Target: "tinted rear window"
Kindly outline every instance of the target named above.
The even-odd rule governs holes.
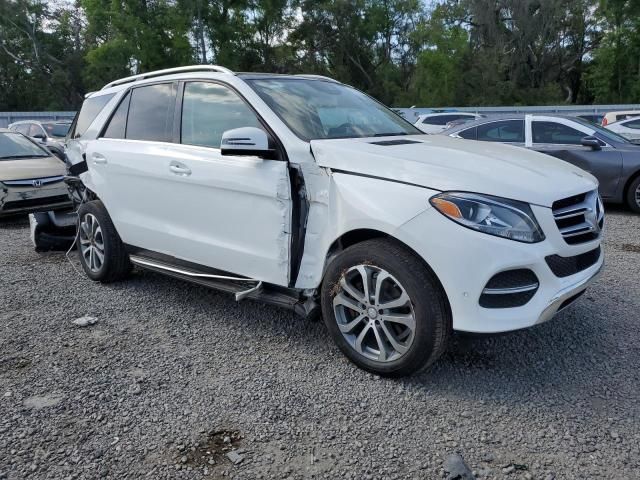
[[[126,129],[126,139],[168,142],[172,139],[173,120],[176,92],[175,84],[169,83],[139,87],[132,90]]]
[[[77,138],[83,135],[97,116],[114,95],[115,94],[108,94],[91,97],[85,100],[77,117],[72,137]]]
[[[106,138],[110,138],[125,139],[125,133],[127,118],[131,96],[129,92],[128,92],[117,108],[111,119],[107,128],[103,136]]]
[[[501,121],[491,122],[477,127],[477,139],[483,141],[523,143],[525,141],[524,128],[524,120],[507,120]]]
[[[70,128],[70,124],[48,123],[43,123],[42,125],[46,131],[49,137],[58,138],[65,138]]]

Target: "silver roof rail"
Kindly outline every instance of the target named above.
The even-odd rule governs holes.
[[[296,74],[295,76],[308,78],[315,79],[327,80],[336,83],[341,83],[336,80],[332,78],[325,76],[313,74]]]
[[[111,82],[105,85],[102,90],[115,86],[140,80],[145,79],[167,75],[181,73],[203,71],[208,71],[229,74],[234,74],[234,72],[227,68],[215,65],[193,65],[182,67],[172,68],[149,72],[119,79]]]

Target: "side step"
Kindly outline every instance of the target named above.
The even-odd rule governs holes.
[[[154,259],[137,255],[130,255],[130,260],[134,265],[192,283],[222,291],[235,294],[236,300],[250,299],[269,304],[289,309],[304,317],[310,316],[312,309],[308,301],[304,299],[297,290],[266,284],[258,280],[221,274],[206,273],[190,268],[170,264]]]

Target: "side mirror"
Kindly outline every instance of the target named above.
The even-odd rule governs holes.
[[[231,156],[257,156],[263,158],[275,158],[275,151],[269,148],[269,138],[266,132],[256,127],[243,127],[225,131],[222,136],[221,143],[221,154]]]
[[[594,150],[601,150],[601,146],[600,141],[595,137],[591,136],[587,136],[583,138],[582,137],[581,143],[583,146],[592,148]]]

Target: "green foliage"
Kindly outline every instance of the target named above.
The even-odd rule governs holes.
[[[440,0],[426,3],[422,0],[75,0],[76,5],[56,0],[0,0],[0,110],[76,109],[87,91],[96,89],[113,79],[146,71],[196,63],[217,63],[238,71],[262,71],[284,73],[313,73],[331,76],[362,90],[393,106],[518,105],[570,102],[640,102],[640,2],[634,0]]]

